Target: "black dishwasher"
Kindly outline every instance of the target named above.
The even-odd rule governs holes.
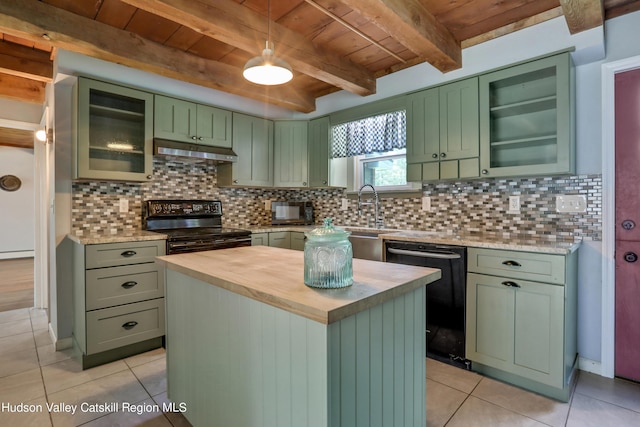
[[[441,279],[428,285],[426,289],[426,356],[470,370],[470,362],[465,357],[465,310],[466,288],[466,247],[460,246],[426,243],[395,241],[386,241],[385,245],[386,255],[386,262],[427,267],[440,269],[442,273]]]

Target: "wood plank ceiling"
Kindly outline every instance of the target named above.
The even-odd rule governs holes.
[[[40,103],[44,100],[44,86],[52,77],[52,61],[57,48],[61,48],[180,80],[266,102],[296,111],[309,112],[315,110],[315,98],[342,89],[361,95],[376,93],[376,78],[426,61],[444,73],[461,67],[461,49],[564,14],[570,32],[575,33],[601,25],[604,20],[640,9],[639,0],[470,0],[275,0],[271,2],[270,40],[274,43],[276,55],[288,61],[294,70],[294,81],[277,87],[264,87],[247,82],[242,77],[242,69],[247,60],[261,52],[267,37],[267,0],[2,0],[0,6],[0,96]]]

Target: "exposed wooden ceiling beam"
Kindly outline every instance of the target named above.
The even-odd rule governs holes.
[[[2,97],[26,102],[43,104],[45,99],[45,89],[46,83],[43,82],[8,74],[0,73],[0,97]]]
[[[0,31],[30,40],[41,41],[44,34],[54,47],[60,48],[172,78],[262,101],[300,112],[312,112],[315,108],[315,98],[310,94],[295,88],[285,86],[268,88],[257,87],[245,81],[237,68],[229,65],[199,57],[149,41],[133,33],[121,30],[44,3],[37,0],[22,0],[18,2],[0,2]]]
[[[50,58],[51,53],[29,48],[13,43],[0,41],[0,72],[17,76],[31,79],[47,83],[52,81],[53,71],[53,64]]]
[[[261,53],[267,38],[267,19],[262,15],[232,0],[121,0],[124,2],[141,9],[179,23],[200,33],[250,53],[254,52],[256,56]],[[319,48],[300,34],[274,22],[270,22],[270,41],[274,43],[277,55],[287,60],[295,71],[300,72],[340,88],[363,96],[375,93],[376,83],[374,75],[361,67]]]
[[[604,21],[604,10],[602,0],[560,0],[563,11],[570,33],[574,34],[603,25]]]
[[[445,72],[460,68],[462,64],[462,56],[460,44],[447,29],[428,11],[420,0],[339,0],[343,3],[364,16],[409,49],[423,58],[439,70]]]
[[[34,146],[34,131],[30,130],[14,129],[12,128],[0,127],[0,146],[7,146],[32,149]]]
[[[472,38],[464,40],[461,43],[463,49],[509,34],[514,32],[558,17],[563,15],[562,7],[557,7],[541,13],[510,24]]]

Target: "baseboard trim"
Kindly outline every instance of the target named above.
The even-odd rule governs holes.
[[[602,376],[602,367],[601,362],[581,357],[579,359],[579,369],[583,371],[588,372]]]
[[[55,332],[52,327],[51,323],[49,323],[49,327],[48,329],[51,340],[52,339],[56,351],[59,351],[71,348],[73,347],[73,341],[72,337],[65,338],[61,339],[57,339]]]
[[[32,258],[36,255],[34,251],[19,251],[17,252],[4,252],[0,253],[0,260],[13,259],[28,258]]]

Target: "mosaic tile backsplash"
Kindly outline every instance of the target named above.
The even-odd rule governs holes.
[[[387,228],[444,231],[452,230],[456,233],[474,235],[489,235],[507,239],[516,237],[537,240],[571,241],[575,239],[601,240],[602,190],[601,175],[582,175],[507,179],[490,179],[423,184],[423,195],[431,197],[431,212],[421,211],[421,198],[381,198],[381,211]],[[265,210],[265,200],[309,200],[313,202],[316,221],[319,225],[323,217],[334,217],[334,223],[346,226],[366,226],[373,215],[373,207],[364,207],[362,216],[358,216],[356,199],[348,199],[348,210],[341,210],[341,199],[347,196],[343,189],[289,190],[242,188],[217,188],[216,183],[216,166],[208,161],[155,156],[153,180],[147,183],[80,181],[73,183],[72,229],[75,234],[106,233],[140,229],[142,225],[141,211],[143,201],[149,199],[204,199],[221,200],[223,204],[223,225],[239,227],[270,225],[270,212]],[[587,200],[587,211],[582,213],[557,213],[555,207],[555,195],[568,195],[583,194]],[[520,195],[521,209],[519,213],[508,213],[508,200],[511,195]],[[119,200],[125,197],[129,203],[129,212],[119,213]]]

